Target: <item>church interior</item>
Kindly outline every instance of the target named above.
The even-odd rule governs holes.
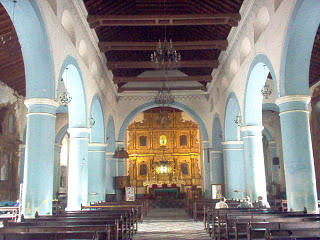
[[[216,204],[221,197],[225,197],[230,206],[237,206],[248,195],[254,204],[260,196],[268,201],[273,209],[319,214],[320,188],[320,0],[314,0],[64,0],[0,0],[0,214],[2,207],[19,206],[17,213],[27,219],[40,215],[53,216],[58,209],[73,212],[98,203],[112,204],[147,203],[150,208],[166,207],[191,209],[191,216],[198,216],[193,204]],[[197,233],[180,239],[196,239]],[[210,236],[201,230],[204,239]],[[163,217],[171,216],[169,210]],[[145,217],[141,209],[141,219]]]

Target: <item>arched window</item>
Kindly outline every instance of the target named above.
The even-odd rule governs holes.
[[[139,138],[139,142],[140,142],[139,146],[147,146],[147,136],[140,136]]]
[[[185,135],[180,135],[180,146],[186,146],[187,144],[187,136]]]
[[[14,132],[14,117],[13,113],[11,113],[9,114],[8,123],[8,133],[13,134]]]
[[[7,153],[3,153],[1,164],[0,176],[0,180],[3,181],[7,181],[8,179],[9,162],[9,154]]]

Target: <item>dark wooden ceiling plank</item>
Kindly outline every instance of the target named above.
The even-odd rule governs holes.
[[[205,75],[203,76],[195,76],[175,77],[113,77],[113,82],[117,84],[117,83],[124,82],[159,82],[164,81],[168,82],[183,81],[200,81],[211,82],[212,80],[212,76],[210,75]]]
[[[151,61],[143,61],[139,62],[135,61],[127,61],[113,62],[107,61],[107,66],[109,70],[113,70],[117,68],[153,68],[153,65]],[[199,68],[208,67],[217,68],[219,64],[219,60],[213,60],[209,61],[207,60],[203,60],[201,61],[183,61],[182,60],[178,67],[195,68]],[[168,61],[166,64],[169,65]]]
[[[159,43],[160,42],[99,42],[98,45],[101,51],[103,52],[110,51],[129,50],[133,51],[150,50],[152,51],[156,49]],[[228,45],[228,41],[226,40],[215,40],[211,41],[192,41],[178,42],[174,42],[174,48],[177,50],[187,50],[208,49],[215,49],[226,50],[226,49]],[[164,45],[163,41],[161,45]]]

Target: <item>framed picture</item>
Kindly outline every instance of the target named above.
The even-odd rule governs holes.
[[[220,184],[211,184],[212,192],[212,199],[220,199],[222,196],[222,185]]]
[[[125,190],[126,201],[135,201],[135,188],[133,187],[126,187]]]

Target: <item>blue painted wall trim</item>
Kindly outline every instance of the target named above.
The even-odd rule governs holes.
[[[235,93],[231,92],[228,97],[226,102],[224,124],[224,132],[225,136],[224,137],[224,141],[237,141],[238,139],[238,127],[235,123],[234,121],[237,115],[241,116],[239,104],[238,100]]]
[[[262,54],[258,54],[253,60],[250,66],[247,77],[246,84],[245,96],[244,101],[244,126],[256,125],[258,126],[262,124],[262,114],[258,114],[262,107],[262,99],[260,91],[265,83],[267,78],[267,74],[270,72],[273,82],[275,93],[277,99],[279,96],[279,92],[277,86],[277,82],[274,70],[270,61],[266,55]],[[265,67],[262,65],[266,65]]]
[[[123,142],[124,140],[125,133],[128,126],[135,116],[144,111],[154,107],[158,107],[160,105],[158,105],[157,105],[154,101],[143,104],[135,109],[126,117],[121,126],[118,137],[118,141]],[[176,108],[186,112],[187,113],[196,121],[200,128],[200,130],[202,134],[203,141],[208,141],[208,135],[206,127],[199,115],[193,110],[189,107],[183,104],[178,102],[174,102],[174,103],[169,106],[175,108]]]
[[[311,0],[301,1],[296,1],[296,4],[292,12],[287,32],[282,55],[280,76],[282,80],[280,85],[281,91],[281,96],[294,95],[309,95],[309,71],[311,55],[315,36],[317,30],[320,22],[320,0]]]
[[[54,70],[51,50],[46,27],[40,10],[36,0],[19,0],[16,5],[15,12],[15,22],[14,26],[21,44],[22,51],[25,69],[26,81],[26,98],[46,98],[53,99],[55,95]],[[6,9],[11,18],[13,13],[13,5],[12,1],[1,1],[2,4]]]
[[[62,144],[63,139],[65,135],[66,134],[69,127],[69,124],[66,124],[66,125],[62,127],[56,135],[55,142],[55,143]]]

